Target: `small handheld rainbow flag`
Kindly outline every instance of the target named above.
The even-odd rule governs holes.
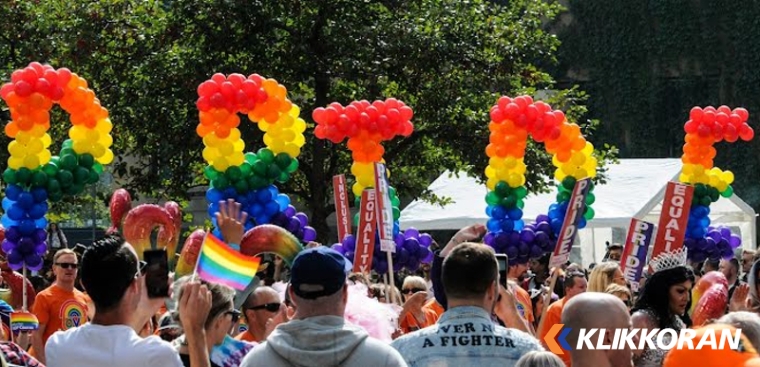
[[[39,329],[39,324],[38,320],[35,315],[29,312],[12,312],[10,318],[11,330],[15,332],[18,331],[31,331]]]
[[[209,233],[205,238],[201,248],[196,269],[196,274],[202,279],[206,281],[226,285],[241,291],[245,290],[248,285],[256,275],[260,262],[260,258],[246,256],[232,249],[219,239]]]

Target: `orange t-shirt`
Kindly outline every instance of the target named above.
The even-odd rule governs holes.
[[[57,331],[63,331],[83,325],[88,321],[88,297],[81,291],[74,289],[73,292],[69,292],[54,284],[41,292],[37,295],[32,312],[38,319],[40,325],[45,325],[45,330],[38,330],[43,332],[42,339],[44,346],[50,336]]]
[[[517,305],[516,305],[521,317],[526,320],[532,325],[534,323],[535,319],[533,312],[532,301],[531,301],[529,293],[522,288],[516,285],[513,289]]]
[[[556,324],[561,324],[561,316],[566,300],[564,297],[559,300],[551,304],[548,308],[546,314],[542,316],[544,319],[542,328],[539,332],[539,341],[548,349],[544,339],[549,330]],[[561,358],[567,367],[571,367],[570,355],[569,351],[563,349],[563,354],[557,356]]]
[[[437,320],[445,311],[441,305],[437,302],[435,298],[433,298],[427,302],[423,307],[423,309],[428,309],[435,313],[436,317],[436,322],[438,321]]]
[[[434,311],[428,308],[423,307],[422,310],[425,317],[425,321],[423,323],[419,323],[415,317],[411,313],[407,313],[406,317],[402,320],[400,324],[400,328],[405,334],[411,332],[427,327],[436,323],[437,319],[436,315]]]
[[[250,333],[247,331],[245,331],[240,333],[234,338],[237,340],[249,342],[253,342],[257,343],[260,341],[255,340],[254,336]]]

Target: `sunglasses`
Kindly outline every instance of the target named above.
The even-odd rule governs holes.
[[[413,288],[409,289],[405,289],[401,292],[404,294],[411,294],[419,292],[421,292],[425,291],[425,289],[417,288]]]
[[[54,264],[64,269],[74,269],[78,268],[78,264],[76,263],[56,263]]]
[[[254,306],[247,309],[251,310],[258,310],[265,309],[270,312],[278,312],[280,308],[281,303],[266,303],[268,304],[263,304],[258,306]]]
[[[241,312],[240,311],[236,309],[232,309],[232,310],[227,311],[223,314],[228,315],[232,316],[231,317],[231,322],[234,324],[238,322],[240,318],[241,314]]]

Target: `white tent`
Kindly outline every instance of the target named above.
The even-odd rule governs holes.
[[[677,179],[682,166],[680,159],[621,159],[619,164],[609,166],[606,184],[597,186],[594,191],[597,200],[593,205],[595,216],[580,233],[573,254],[574,261],[582,261],[584,266],[601,261],[605,253],[605,241],[623,243],[632,217],[658,224],[666,183]],[[422,230],[454,230],[473,224],[487,222],[485,197],[487,188],[462,172],[458,176],[446,171],[428,187],[437,196],[449,198],[453,201],[443,207],[416,199],[401,212],[400,222],[403,229],[413,227]],[[756,211],[735,194],[729,199],[723,198],[710,206],[712,225],[727,225],[742,236],[743,247],[756,249]],[[548,193],[528,196],[524,210],[524,217],[527,223],[540,214],[546,213],[556,197],[556,188]]]

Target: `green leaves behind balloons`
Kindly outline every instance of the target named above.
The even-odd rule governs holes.
[[[37,170],[33,173],[31,181],[33,186],[38,187],[46,187],[48,179],[48,175],[44,172],[41,170]]]
[[[258,158],[269,165],[273,162],[275,157],[274,153],[270,150],[266,148],[261,148],[257,153]]]
[[[487,194],[485,199],[488,205],[497,205],[501,200],[500,196],[495,192],[497,191],[492,191]]]
[[[16,176],[16,171],[10,168],[7,168],[3,173],[3,181],[7,184],[15,184],[17,183]]]
[[[571,176],[566,176],[562,181],[562,186],[567,190],[572,191],[574,188],[576,183],[576,179],[575,178]]]
[[[732,186],[729,185],[721,194],[724,198],[729,198],[734,194],[734,190]]]
[[[510,195],[511,191],[511,187],[510,189],[508,182],[500,181],[495,185],[494,190],[497,195],[502,198]]]
[[[595,214],[595,212],[593,208],[589,206],[586,206],[586,211],[585,209],[584,217],[586,220],[590,220],[594,218]]]
[[[204,168],[204,175],[209,181],[217,179],[220,173],[213,167],[213,166],[209,165]]]
[[[589,192],[586,197],[586,204],[588,205],[592,205],[595,201],[595,196],[593,193]]]
[[[83,167],[87,169],[91,168],[94,164],[95,162],[94,158],[91,154],[87,153],[84,153],[78,157],[79,159],[79,166]]]
[[[16,183],[22,186],[28,186],[30,182],[32,175],[32,171],[25,167],[21,167],[16,172]]]

